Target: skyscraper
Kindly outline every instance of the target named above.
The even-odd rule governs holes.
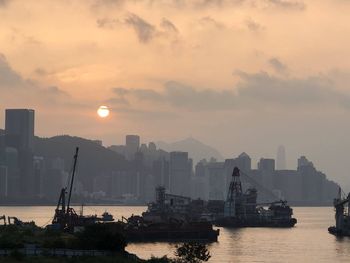
[[[5,123],[5,127],[6,141],[7,146],[12,147],[19,149],[31,150],[32,152],[34,145],[34,110],[28,109],[6,109]]]
[[[170,175],[170,192],[173,194],[187,196],[189,195],[189,186],[192,169],[192,160],[188,158],[188,152],[171,152],[170,155],[169,173]]]
[[[126,155],[127,159],[132,160],[133,158],[134,160],[135,154],[139,149],[140,145],[140,137],[137,135],[126,135]]]
[[[19,189],[22,197],[31,197],[35,195],[35,184],[38,183],[34,181],[33,162],[34,138],[34,110],[28,109],[6,109],[5,124],[5,133],[6,147],[10,147],[16,149],[18,153],[19,176],[20,184]],[[12,177],[8,179],[11,181]]]
[[[276,167],[277,170],[285,170],[286,168],[286,157],[285,148],[282,144],[281,146],[279,146],[277,150]]]

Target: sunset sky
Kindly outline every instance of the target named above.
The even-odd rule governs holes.
[[[32,108],[36,110],[36,134],[40,136],[67,134],[102,140],[106,145],[123,143],[125,134],[139,134],[145,142],[162,140],[171,142],[191,136],[216,148],[227,158],[245,151],[256,161],[260,157],[275,157],[277,147],[282,143],[286,148],[289,168],[296,168],[296,158],[304,154],[331,178],[350,188],[350,88],[350,1],[346,0],[139,0],[121,0],[0,0],[0,127],[4,127],[4,108]],[[101,120],[95,112],[100,105],[109,106],[111,115]]]

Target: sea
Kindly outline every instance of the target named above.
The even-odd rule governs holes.
[[[240,262],[295,262],[299,263],[308,262],[350,262],[350,238],[338,238],[328,233],[327,228],[334,224],[334,207],[294,207],[294,215],[298,222],[294,228],[285,229],[271,228],[250,228],[234,229],[220,228],[220,234],[217,242],[213,243],[208,246],[211,256],[209,262],[217,263]],[[38,226],[45,226],[51,222],[55,207],[51,206],[2,206],[0,209],[0,215],[15,216],[24,221],[35,221]],[[155,242],[153,243],[145,243],[129,244],[126,249],[128,252],[136,254],[139,257],[145,259],[155,256],[159,257],[166,255],[173,258],[176,244],[172,243],[167,243]],[[84,214],[95,214],[100,215],[106,211],[112,214],[117,219],[134,215],[139,215],[146,210],[146,206],[84,206]],[[78,213],[81,208],[77,207],[75,209]]]

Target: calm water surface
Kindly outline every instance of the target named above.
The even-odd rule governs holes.
[[[295,216],[298,220],[296,227],[289,229],[256,228],[236,229],[237,230],[220,228],[220,232],[219,241],[210,245],[209,247],[212,257],[209,262],[290,262],[350,262],[350,238],[337,238],[327,233],[327,228],[334,223],[334,212],[332,207],[301,207],[293,209]],[[0,207],[0,215],[4,214],[17,217],[24,221],[34,220],[39,226],[43,226],[51,221],[55,207],[33,207]],[[164,243],[142,243],[140,244],[131,244],[126,248],[129,252],[137,254],[140,258],[149,258],[151,255],[160,256],[166,255],[173,256],[174,244]],[[115,218],[121,219],[122,215],[127,217],[133,214],[141,214],[147,207],[113,207],[95,206],[93,207],[84,207],[84,214],[101,214],[106,210],[113,214]],[[79,207],[75,209],[79,212]]]

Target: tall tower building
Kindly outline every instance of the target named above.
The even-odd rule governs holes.
[[[5,116],[5,135],[6,147],[16,149],[18,153],[19,182],[20,182],[19,188],[19,192],[21,195],[21,197],[31,197],[35,195],[35,184],[37,183],[34,179],[33,162],[34,140],[34,110],[28,109],[6,109]],[[9,178],[9,181],[12,181],[12,178]]]
[[[169,172],[170,176],[170,193],[178,195],[187,196],[189,195],[189,185],[191,177],[192,169],[192,160],[188,158],[188,152],[170,152]]]
[[[135,153],[139,150],[140,144],[140,137],[137,135],[126,135],[126,145],[125,149],[126,151],[126,155],[127,159],[131,160],[135,158]]]
[[[31,150],[32,152],[34,145],[34,110],[28,109],[6,109],[5,120],[5,126],[6,142],[7,146],[12,147],[19,149]]]
[[[281,146],[279,146],[277,150],[276,167],[277,170],[285,170],[286,168],[286,157],[285,148],[282,144]]]

